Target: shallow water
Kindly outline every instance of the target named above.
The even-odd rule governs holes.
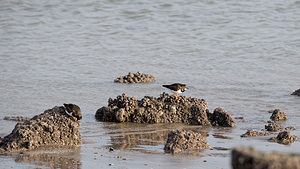
[[[291,132],[299,137],[300,105],[300,98],[289,94],[299,88],[300,75],[300,1],[270,1],[196,1],[190,0],[182,2],[177,0],[171,2],[159,1],[116,1],[112,0],[102,1],[70,1],[2,1],[0,8],[0,94],[0,137],[4,136],[11,132],[16,122],[2,120],[6,115],[31,117],[57,105],[70,102],[80,105],[83,115],[80,129],[84,144],[77,150],[67,150],[74,154],[65,161],[75,162],[79,168],[100,167],[109,167],[108,163],[113,163],[115,168],[198,168],[203,165],[207,168],[230,168],[230,149],[238,145],[252,146],[265,152],[275,151],[300,153],[300,142],[287,146],[267,142],[268,137],[239,138],[248,129],[262,129],[271,115],[266,112],[271,109],[279,108],[288,114],[289,120],[283,122],[283,126],[295,126],[297,130]],[[139,99],[146,95],[158,97],[165,89],[160,85],[178,82],[187,83],[190,89],[183,94],[207,100],[211,112],[217,107],[222,107],[235,117],[243,116],[247,122],[236,120],[238,126],[232,129],[224,128],[189,126],[177,124],[120,124],[97,122],[94,117],[96,109],[107,105],[108,98],[114,98],[124,92]],[[207,141],[214,149],[194,154],[172,155],[162,153],[168,131],[178,128],[190,128],[194,130],[208,133]],[[54,162],[63,164],[64,160],[45,160],[45,156],[24,159],[18,156],[0,156],[1,160],[0,168],[12,168],[52,167]],[[146,84],[113,84],[113,78],[126,74],[130,71],[151,74],[157,78],[157,82]],[[64,153],[54,151],[50,153],[54,157],[65,157]],[[116,151],[108,153],[108,146],[114,147]],[[119,154],[126,160],[116,158]],[[49,152],[43,152],[49,156]]]

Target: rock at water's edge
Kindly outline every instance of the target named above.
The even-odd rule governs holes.
[[[194,125],[209,125],[210,123],[207,117],[207,112],[209,112],[206,101],[202,99],[193,98],[184,96],[180,98],[174,97],[169,95],[165,93],[161,94],[158,98],[147,96],[140,100],[133,97],[129,97],[124,93],[120,96],[115,99],[108,99],[108,106],[104,106],[96,111],[95,118],[100,121],[117,122],[124,122],[147,123],[182,123]]]
[[[76,146],[81,144],[81,136],[79,130],[80,125],[78,120],[69,115],[65,112],[65,108],[61,106],[57,106],[53,108],[48,110],[43,113],[35,116],[29,120],[22,123],[17,123],[15,127],[12,132],[8,135],[1,139],[0,146],[0,153],[15,152],[27,150],[31,150],[37,148],[41,146]]]

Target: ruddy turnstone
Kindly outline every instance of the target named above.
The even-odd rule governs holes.
[[[82,118],[82,116],[81,112],[80,107],[74,104],[64,104],[65,107],[68,113],[73,114],[71,115],[75,117],[79,120],[83,119]]]
[[[163,87],[165,87],[171,90],[174,94],[174,96],[179,97],[178,94],[184,93],[183,92],[187,89],[188,89],[187,85],[186,84],[174,83],[175,84],[167,85],[163,85]]]

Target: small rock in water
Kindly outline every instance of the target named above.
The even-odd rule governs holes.
[[[109,147],[109,152],[113,152],[115,150],[111,147]]]
[[[294,91],[291,95],[295,95],[300,96],[300,87],[299,89]]]
[[[21,116],[6,116],[5,115],[4,120],[13,121],[24,122],[22,121],[30,120],[30,118]]]
[[[197,133],[190,130],[189,131],[183,130],[175,130],[177,131],[172,131],[168,134],[168,138],[164,148],[164,151],[167,153],[171,153],[173,154],[181,152],[187,150],[198,150],[209,149],[211,148],[206,141],[206,135],[202,135],[201,133]]]
[[[114,82],[119,83],[146,83],[155,82],[156,80],[156,78],[154,76],[146,74],[140,73],[142,72],[133,73],[129,72],[128,75],[119,77],[119,78],[114,79]]]
[[[265,125],[265,129],[266,131],[270,131],[274,132],[283,131],[284,129],[284,127],[280,125],[275,122],[272,122],[267,125]]]
[[[275,121],[279,121],[283,120],[283,121],[288,119],[288,118],[287,114],[280,110],[280,109],[277,109],[273,110],[273,112],[270,118],[271,120]],[[270,111],[272,111],[271,109]]]
[[[284,132],[280,132],[277,136],[278,137],[274,137],[270,138],[271,143],[272,142],[276,142],[280,144],[290,145],[291,144],[296,141],[298,141],[298,137],[293,135],[290,132],[286,131],[282,131]]]
[[[289,126],[284,129],[286,130],[295,130],[297,129],[293,126]]]
[[[247,130],[247,132],[246,133],[241,135],[240,137],[251,137],[264,136],[269,135],[272,133],[262,132],[251,130]]]
[[[231,127],[235,127],[236,125],[235,121],[227,111],[222,108],[218,107],[220,108],[216,108],[213,113],[209,115],[209,119],[212,125],[215,126]]]

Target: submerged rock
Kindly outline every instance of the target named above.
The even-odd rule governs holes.
[[[295,95],[300,96],[300,87],[299,89],[294,91],[291,95]]]
[[[264,136],[272,134],[267,132],[262,132],[251,130],[247,130],[247,132],[246,133],[241,135],[240,137],[251,137]]]
[[[272,137],[270,140],[270,141],[279,143],[280,144],[290,145],[291,144],[296,141],[298,141],[298,137],[293,135],[290,132],[286,131],[282,131],[284,132],[280,132],[277,136],[278,137]]]
[[[81,144],[81,136],[79,130],[80,125],[78,120],[69,115],[65,112],[65,108],[61,106],[57,106],[53,108],[48,110],[43,113],[35,116],[29,120],[22,123],[17,123],[15,127],[12,132],[8,135],[1,139],[0,146],[0,153],[10,152],[14,152],[27,150],[31,150],[38,147],[43,146],[63,146],[61,145],[70,146],[75,146]]]
[[[156,80],[156,78],[154,76],[146,74],[140,73],[142,72],[133,73],[129,72],[128,75],[124,76],[122,76],[118,78],[115,79],[114,82],[121,83],[146,83],[155,82]]]
[[[232,118],[230,114],[223,109],[219,107],[214,110],[213,114],[208,113],[209,119],[212,125],[215,126],[232,127],[236,126],[235,120]]]
[[[201,133],[197,133],[190,130],[189,131],[183,130],[175,130],[177,131],[172,131],[168,134],[168,138],[164,148],[164,150],[166,153],[170,153],[175,154],[184,151],[198,150],[209,149],[211,148],[206,141],[206,135],[202,135]]]
[[[284,129],[284,127],[280,125],[275,122],[272,122],[267,125],[265,125],[265,129],[266,131],[270,131],[274,132],[283,131]]]
[[[258,151],[254,150],[254,148],[248,148],[240,147],[232,150],[231,164],[233,169],[300,169],[300,157],[299,155],[291,154],[279,154],[275,153],[269,154],[264,154]]]
[[[143,99],[139,100],[133,97],[128,97],[124,92],[121,96],[117,96],[117,99],[108,99],[108,106],[105,106],[98,109],[95,115],[95,118],[100,121],[117,122],[124,122],[147,123],[182,123],[194,125],[209,125],[210,123],[208,120],[207,115],[208,109],[206,100],[188,97],[182,96],[184,97],[179,98],[163,93],[157,98],[146,96]]]
[[[6,116],[5,115],[4,120],[12,121],[16,121],[20,122],[25,121],[30,119],[31,118],[20,116]]]
[[[283,120],[283,121],[288,119],[288,118],[287,114],[282,111],[279,109],[275,109],[274,111],[273,109],[273,113],[271,110],[268,112],[272,112],[272,115],[271,115],[270,119],[274,121],[279,121]]]
[[[293,126],[289,126],[284,128],[286,129],[284,130],[295,130],[297,129]]]

